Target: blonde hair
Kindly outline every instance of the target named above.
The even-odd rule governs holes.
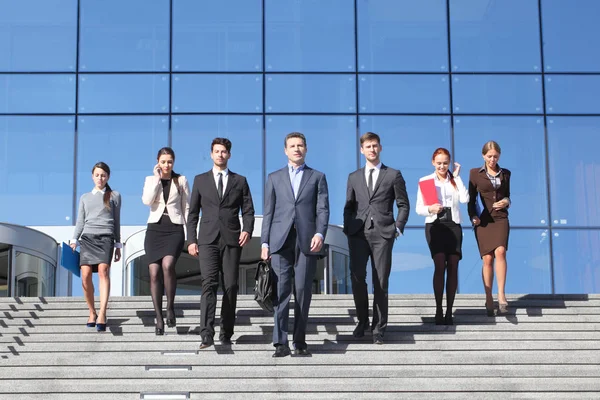
[[[482,151],[482,155],[483,155],[487,154],[490,150],[494,150],[501,154],[501,150],[500,146],[497,142],[493,141],[487,141],[483,146]]]

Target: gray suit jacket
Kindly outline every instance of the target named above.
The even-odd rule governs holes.
[[[271,253],[279,251],[283,246],[293,224],[295,223],[300,249],[305,254],[311,254],[310,249],[311,238],[317,233],[321,233],[325,239],[329,220],[329,209],[328,188],[325,174],[309,167],[305,166],[296,199],[294,197],[287,166],[268,175],[265,191],[261,243],[268,243]]]
[[[372,196],[369,195],[365,175],[365,167],[350,174],[348,178],[346,202],[344,209],[344,234],[353,235],[363,230],[367,219],[373,218],[374,228],[383,238],[390,239],[396,236],[396,226],[402,233],[408,219],[410,207],[404,179],[398,170],[382,165]],[[398,208],[398,215],[394,221],[393,208],[394,200]]]

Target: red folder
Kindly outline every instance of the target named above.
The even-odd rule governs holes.
[[[424,201],[424,205],[429,206],[435,204],[439,202],[435,185],[434,179],[429,179],[427,180],[419,181],[419,187]]]

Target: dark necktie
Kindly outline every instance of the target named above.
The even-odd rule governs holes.
[[[371,197],[373,194],[374,189],[373,182],[373,175],[375,168],[371,168],[369,172],[368,184],[369,194]]]
[[[223,175],[220,171],[218,174],[219,178],[218,179],[218,195],[220,200],[222,200],[223,196]]]

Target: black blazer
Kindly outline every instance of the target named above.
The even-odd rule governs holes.
[[[382,164],[372,196],[369,195],[365,175],[365,168],[358,169],[348,176],[346,203],[344,209],[344,234],[349,235],[354,235],[363,229],[367,218],[373,217],[374,223],[374,228],[383,238],[390,239],[396,237],[396,227],[403,233],[409,215],[410,207],[405,182],[400,171],[386,166]],[[393,206],[395,200],[398,208],[398,214],[395,220],[393,214]]]
[[[229,171],[228,180],[222,200],[219,200],[212,169],[205,173],[195,176],[191,193],[190,208],[187,223],[188,245],[193,243],[204,244],[212,244],[219,232],[228,246],[239,246],[239,237],[241,230],[239,215],[241,209],[243,224],[243,231],[252,234],[254,225],[254,208],[249,186],[245,177]],[[203,211],[198,234],[197,229],[200,211]]]

